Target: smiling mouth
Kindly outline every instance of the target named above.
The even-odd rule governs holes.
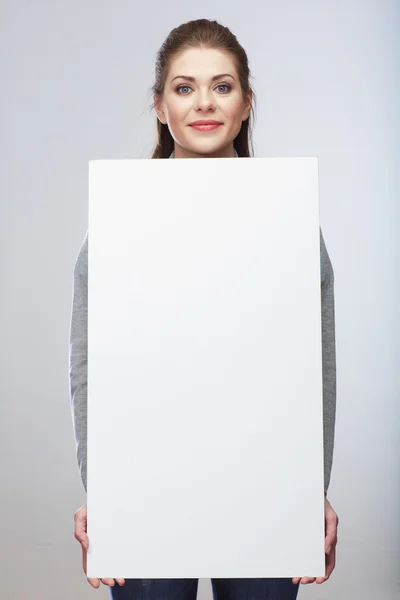
[[[215,123],[197,124],[193,124],[189,126],[198,131],[208,131],[213,130],[221,126],[222,124],[223,123],[219,123],[213,122]]]

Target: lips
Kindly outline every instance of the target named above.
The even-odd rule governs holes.
[[[198,125],[208,125],[221,124],[221,123],[215,120],[198,120],[196,121],[195,121],[190,124],[191,126]]]
[[[207,131],[215,129],[221,125],[222,125],[222,123],[214,120],[200,120],[192,123],[189,125],[194,129],[195,129],[199,131]]]

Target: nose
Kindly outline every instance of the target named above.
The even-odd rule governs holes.
[[[195,103],[195,109],[198,111],[206,111],[215,110],[215,100],[213,96],[211,91],[207,90],[202,92],[198,92]]]

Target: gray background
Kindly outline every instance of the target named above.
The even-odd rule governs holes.
[[[340,519],[336,569],[327,584],[301,586],[299,597],[342,600],[397,599],[400,593],[399,440],[399,243],[394,234],[400,223],[398,162],[399,152],[399,6],[395,0],[336,2],[286,0],[273,2],[204,1],[197,9],[185,0],[161,3],[52,1],[2,0],[0,7],[1,59],[1,223],[2,263],[1,325],[6,337],[1,347],[1,442],[0,531],[1,599],[83,599],[95,594],[106,599],[108,589],[91,590],[82,572],[80,548],[73,537],[73,513],[86,500],[77,470],[69,402],[68,353],[73,266],[87,227],[87,176],[89,159],[147,157],[152,149],[155,119],[149,111],[155,53],[172,27],[193,18],[215,18],[232,28],[248,52],[258,100],[258,116],[255,131],[257,156],[319,156],[321,224],[336,276],[338,399],[336,442],[329,498]],[[209,580],[200,580],[199,598],[209,599]]]

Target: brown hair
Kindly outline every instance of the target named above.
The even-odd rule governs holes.
[[[240,157],[248,157],[254,154],[252,138],[252,123],[254,119],[254,111],[255,95],[249,81],[251,77],[247,55],[244,49],[239,43],[235,35],[226,27],[213,20],[200,19],[193,21],[187,22],[172,30],[157,53],[155,69],[155,82],[152,88],[152,92],[162,99],[166,76],[173,57],[179,52],[187,48],[200,47],[211,48],[229,52],[233,57],[238,72],[240,85],[244,97],[251,91],[253,102],[249,118],[242,122],[242,126],[234,142],[234,147]],[[174,142],[167,124],[163,125],[157,117],[157,124],[156,139],[151,158],[168,158],[174,149]]]

